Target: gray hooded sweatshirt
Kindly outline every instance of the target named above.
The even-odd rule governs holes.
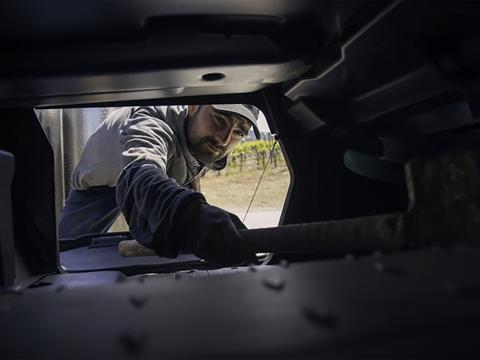
[[[198,162],[189,151],[185,131],[185,122],[188,110],[186,106],[152,106],[148,107],[119,108],[113,111],[97,129],[87,141],[80,160],[72,175],[71,187],[76,190],[85,190],[92,187],[101,186],[116,186],[118,178],[123,169],[133,162],[147,162],[155,165],[164,171],[167,176],[173,179],[180,185],[188,184],[205,166]],[[219,170],[225,167],[226,157],[214,163],[205,165],[208,169]]]
[[[142,244],[155,250],[160,256],[175,257],[179,255],[182,239],[176,238],[176,230],[185,225],[180,219],[185,210],[206,201],[202,194],[180,186],[189,183],[205,167],[193,157],[188,148],[186,134],[187,107],[183,106],[124,108],[114,110],[88,140],[79,163],[72,176],[72,187],[77,190],[82,190],[97,186],[106,186],[116,187],[116,201],[125,218],[134,237]],[[208,168],[218,170],[226,166],[225,158],[214,163],[204,165]]]

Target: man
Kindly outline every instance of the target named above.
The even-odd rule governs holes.
[[[78,164],[72,175],[72,190],[66,202],[59,224],[59,238],[72,238],[83,234],[107,231],[121,211],[124,215],[133,236],[142,244],[155,250],[160,256],[175,257],[181,252],[191,252],[204,259],[222,263],[256,262],[254,254],[241,239],[238,230],[245,227],[236,216],[207,203],[202,194],[186,187],[205,169],[219,170],[225,167],[228,154],[244,138],[252,126],[258,139],[259,133],[256,123],[259,111],[252,105],[238,104],[234,105],[172,106],[121,108],[113,111],[88,140]]]

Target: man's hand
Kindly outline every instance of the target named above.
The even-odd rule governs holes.
[[[241,237],[238,231],[240,229],[246,229],[245,225],[234,215],[217,207],[210,205],[203,201],[196,201],[192,204],[187,206],[177,220],[175,226],[175,235],[181,243],[180,249],[192,252],[197,256],[205,260],[215,262],[224,265],[247,263],[258,263],[257,258],[248,245]]]

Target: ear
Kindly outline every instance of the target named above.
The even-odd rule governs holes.
[[[191,117],[192,116],[199,110],[200,106],[198,105],[188,105],[188,113]]]

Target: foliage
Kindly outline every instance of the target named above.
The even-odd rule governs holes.
[[[236,146],[235,148],[229,156],[229,161],[226,170],[227,173],[257,169],[263,169],[269,157],[275,142],[275,140],[256,140],[252,141],[243,142]],[[271,156],[270,165],[272,167],[285,166],[285,162],[279,144],[277,144]]]

